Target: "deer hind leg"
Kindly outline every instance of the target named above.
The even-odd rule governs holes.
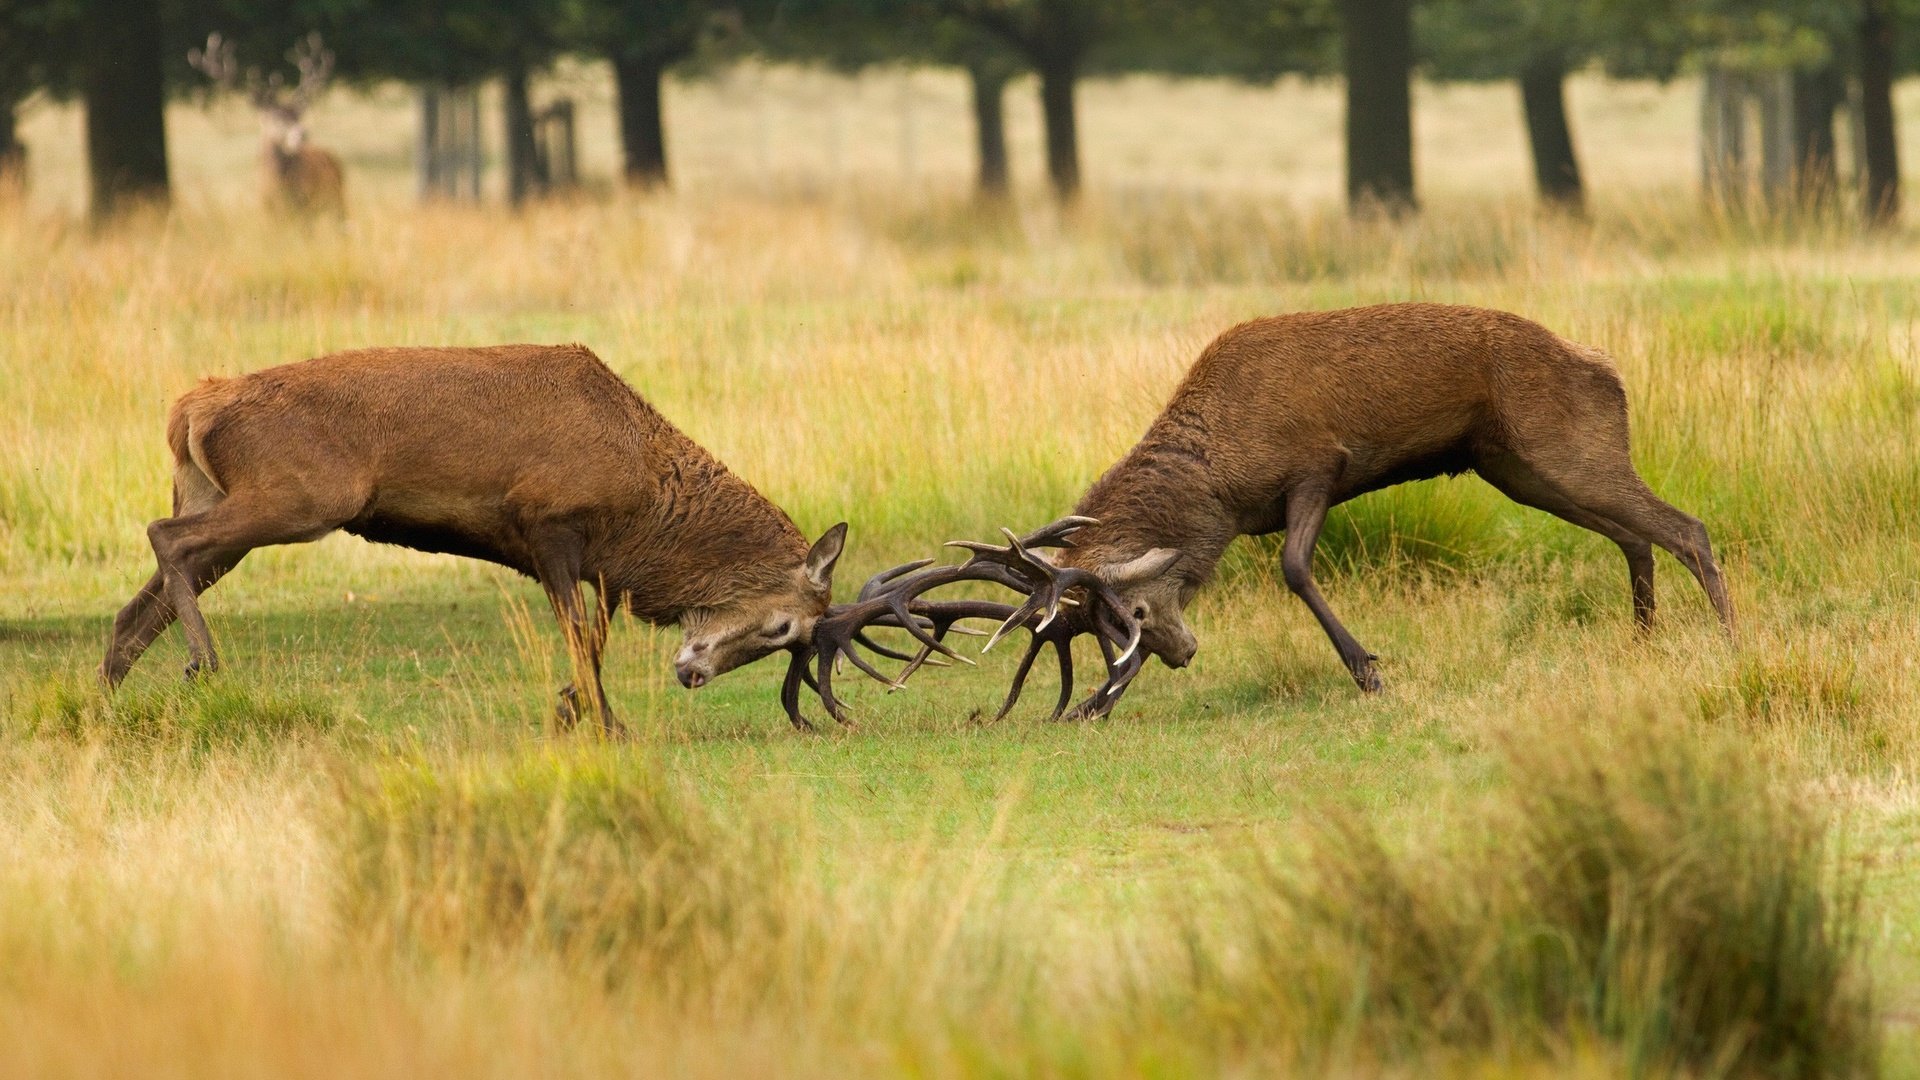
[[[1298,488],[1287,496],[1285,506],[1285,537],[1282,554],[1283,575],[1288,586],[1309,608],[1332,642],[1356,683],[1362,690],[1370,693],[1379,691],[1384,685],[1373,663],[1377,658],[1357,642],[1335,616],[1318,589],[1312,573],[1313,552],[1331,504],[1325,487]]]
[[[115,688],[149,647],[175,620],[175,611],[166,594],[164,566],[159,568],[116,616],[108,649],[98,671],[99,678],[109,691]],[[191,461],[176,466],[172,516],[202,512],[213,507],[226,497]]]
[[[100,680],[109,691],[118,686],[132,666],[155,640],[174,620],[174,613],[164,594],[165,575],[163,571],[157,570],[115,617],[111,639],[105,656],[98,670]]]
[[[1721,572],[1714,557],[1707,530],[1700,521],[1662,500],[1650,490],[1632,466],[1623,437],[1617,444],[1599,447],[1564,447],[1529,462],[1541,479],[1582,510],[1611,521],[1671,553],[1699,581],[1729,638],[1735,633],[1735,612]]]
[[[207,624],[197,602],[198,596],[232,569],[248,552],[257,547],[317,540],[351,518],[354,511],[334,512],[308,493],[298,491],[269,497],[252,491],[233,493],[205,511],[159,520],[149,525],[148,534],[164,576],[163,598],[181,623],[188,640],[190,659],[186,672],[189,677],[218,670],[218,660]]]
[[[1570,523],[1611,539],[1621,548],[1627,562],[1636,628],[1643,633],[1651,629],[1655,612],[1653,544],[1643,536],[1609,519],[1582,509],[1515,457],[1504,455],[1477,462],[1477,470],[1485,480],[1515,502],[1552,514]]]

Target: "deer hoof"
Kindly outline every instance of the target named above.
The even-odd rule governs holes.
[[[1384,682],[1376,669],[1369,663],[1364,666],[1353,671],[1353,676],[1359,688],[1364,692],[1369,694],[1381,692],[1384,688]]]
[[[197,681],[218,671],[218,662],[210,660],[204,663],[197,659],[192,659],[183,667],[183,681],[190,683]]]

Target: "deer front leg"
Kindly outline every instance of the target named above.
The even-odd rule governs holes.
[[[576,560],[561,558],[544,558],[541,579],[565,639],[574,680],[560,690],[555,717],[562,730],[572,730],[584,711],[596,717],[607,736],[623,736],[627,733],[610,708],[601,680],[602,659],[611,618],[603,601],[588,607],[584,597]]]
[[[1316,486],[1298,489],[1287,496],[1285,514],[1285,538],[1282,555],[1283,574],[1289,589],[1305,602],[1332,642],[1359,687],[1369,693],[1381,691],[1383,683],[1374,665],[1376,657],[1358,643],[1334,615],[1318,589],[1312,574],[1312,556],[1330,504],[1326,488]]]

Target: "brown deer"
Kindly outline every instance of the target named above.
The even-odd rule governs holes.
[[[110,690],[176,617],[184,626],[191,657],[187,677],[216,670],[219,662],[197,598],[256,547],[314,541],[338,529],[378,542],[493,561],[539,580],[561,623],[575,664],[574,683],[561,692],[561,721],[570,726],[584,702],[613,730],[599,671],[611,611],[621,608],[648,622],[680,625],[685,640],[674,661],[677,678],[689,689],[778,650],[793,654],[781,701],[796,728],[808,726],[799,709],[799,685],[814,685],[836,719],[844,719],[829,683],[835,660],[844,654],[866,673],[895,685],[852,650],[855,642],[918,667],[936,652],[954,655],[937,640],[964,618],[1005,618],[1014,609],[998,603],[917,600],[944,578],[906,575],[921,562],[881,574],[853,605],[831,605],[831,578],[847,532],[842,522],[810,546],[787,515],[673,426],[583,346],[514,345],[483,348],[380,348],[337,353],[235,377],[208,379],[179,398],[168,415],[167,438],[174,459],[173,512],[146,530],[159,568],[117,616],[99,675]],[[903,629],[924,644],[916,657],[875,645],[863,632],[871,625]],[[593,584],[599,602],[587,604],[582,584]]]
[[[299,74],[298,82],[289,90],[279,72],[264,77],[258,69],[240,67],[235,46],[216,32],[210,35],[205,49],[189,50],[188,61],[223,89],[236,89],[243,80],[261,124],[264,191],[267,207],[296,214],[344,214],[344,177],[340,163],[332,153],[311,144],[304,120],[305,113],[329,80],[335,60],[317,32],[307,36],[288,55]]]
[[[1281,565],[1287,586],[1309,606],[1362,691],[1381,689],[1375,658],[1336,618],[1313,579],[1312,554],[1330,508],[1358,495],[1407,481],[1473,471],[1512,499],[1613,539],[1626,556],[1636,626],[1649,629],[1655,612],[1653,546],[1667,549],[1698,579],[1729,636],[1735,616],[1703,524],[1653,495],[1630,461],[1626,396],[1614,365],[1603,351],[1563,339],[1533,321],[1499,311],[1437,304],[1392,304],[1258,319],[1227,330],[1207,347],[1141,441],[1090,488],[1072,516],[1002,547],[957,541],[975,554],[955,577],[1020,578],[1030,598],[1006,623],[1036,630],[1000,715],[1009,712],[1040,649],[1052,643],[1063,666],[1059,717],[1071,696],[1071,638],[1096,634],[1108,660],[1108,681],[1073,712],[1079,718],[1108,712],[1149,653],[1175,669],[1188,664],[1198,645],[1182,614],[1235,537],[1285,531]]]

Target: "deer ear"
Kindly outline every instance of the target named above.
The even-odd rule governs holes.
[[[833,569],[843,550],[848,526],[844,521],[831,527],[810,549],[805,559],[805,571],[808,581],[817,588],[830,591]]]
[[[1155,548],[1127,562],[1102,565],[1096,572],[1099,577],[1111,585],[1119,586],[1135,584],[1155,578],[1167,571],[1181,555],[1180,550],[1169,548]]]

